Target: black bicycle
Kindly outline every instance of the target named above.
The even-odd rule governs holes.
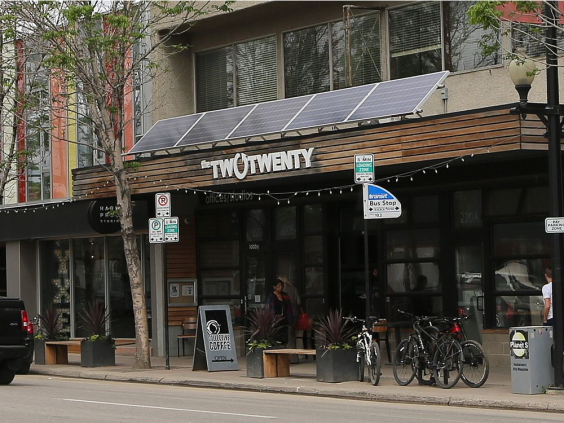
[[[438,329],[430,323],[437,317],[427,316],[418,316],[399,310],[397,311],[408,316],[413,320],[414,333],[410,334],[408,338],[401,341],[397,348],[394,356],[393,371],[396,382],[402,386],[408,385],[416,376],[420,384],[434,384],[446,389],[453,387],[461,377],[462,369],[462,347],[454,337],[449,334],[440,334]]]
[[[489,375],[489,361],[487,355],[480,344],[473,340],[468,339],[464,327],[463,321],[468,319],[471,315],[466,315],[462,317],[452,318],[443,318],[434,320],[432,325],[436,326],[441,334],[449,334],[455,338],[460,344],[462,348],[463,364],[461,378],[466,385],[473,388],[481,387],[486,381]]]

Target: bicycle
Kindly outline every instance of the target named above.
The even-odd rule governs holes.
[[[370,317],[366,320],[354,317],[344,317],[345,320],[349,320],[353,323],[362,322],[362,328],[358,335],[356,346],[357,350],[357,361],[359,364],[359,381],[364,381],[364,370],[365,364],[368,368],[368,370],[370,381],[374,386],[378,385],[381,374],[381,357],[378,343],[373,340],[371,329],[368,329],[366,323],[368,320],[368,324],[371,328],[373,323],[379,320],[374,317]]]
[[[435,384],[446,389],[453,387],[461,377],[462,367],[462,349],[459,343],[449,334],[440,334],[437,328],[431,325],[431,321],[437,317],[429,316],[414,316],[413,314],[398,310],[398,312],[409,316],[413,321],[414,333],[399,343],[394,356],[393,369],[394,378],[400,386],[405,386],[412,382],[416,376],[421,384]]]
[[[466,315],[462,317],[437,319],[434,324],[438,323],[440,333],[448,333],[456,339],[462,347],[463,363],[461,378],[466,385],[473,388],[481,387],[486,381],[489,375],[489,360],[482,346],[477,342],[468,338],[464,328],[463,321],[468,319],[471,315]]]

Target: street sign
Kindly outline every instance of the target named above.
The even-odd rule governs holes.
[[[383,188],[376,185],[364,184],[363,189],[364,215],[364,219],[377,219],[396,218],[401,216],[401,204],[397,198],[391,193]]]
[[[545,221],[545,229],[546,233],[564,233],[564,217],[558,217],[554,218],[550,217],[552,218],[546,218]]]
[[[164,226],[162,218],[149,218],[149,239],[150,243],[164,243]]]
[[[171,217],[171,208],[170,193],[156,193],[155,196],[155,201],[156,217]]]
[[[179,226],[178,217],[163,218],[164,224],[164,242],[179,242]]]
[[[354,167],[355,165],[354,181],[359,184],[373,182],[374,180],[374,158],[372,154],[359,154],[354,156]]]

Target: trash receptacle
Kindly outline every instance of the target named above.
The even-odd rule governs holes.
[[[540,326],[528,326],[526,327],[514,327],[510,328],[510,338],[511,374],[512,392],[520,394],[535,394],[544,393],[547,387],[554,383],[554,373],[551,361],[551,349],[553,342],[553,328]]]

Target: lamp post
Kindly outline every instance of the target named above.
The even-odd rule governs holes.
[[[545,5],[545,13],[548,23],[546,34],[547,93],[547,104],[529,103],[527,99],[527,95],[533,81],[535,66],[531,60],[524,58],[523,52],[518,52],[521,58],[513,60],[509,66],[510,76],[520,96],[519,105],[511,111],[525,118],[528,113],[536,115],[546,125],[548,140],[548,171],[551,217],[563,217],[562,195],[561,138],[562,125],[560,121],[561,112],[559,102],[558,59],[555,52],[556,46],[556,12],[558,6],[556,1],[547,1]],[[552,284],[552,298],[554,325],[553,329],[554,339],[554,382],[556,387],[562,387],[564,382],[563,367],[562,363],[564,348],[564,303],[562,283],[562,233],[549,234],[551,238]]]

